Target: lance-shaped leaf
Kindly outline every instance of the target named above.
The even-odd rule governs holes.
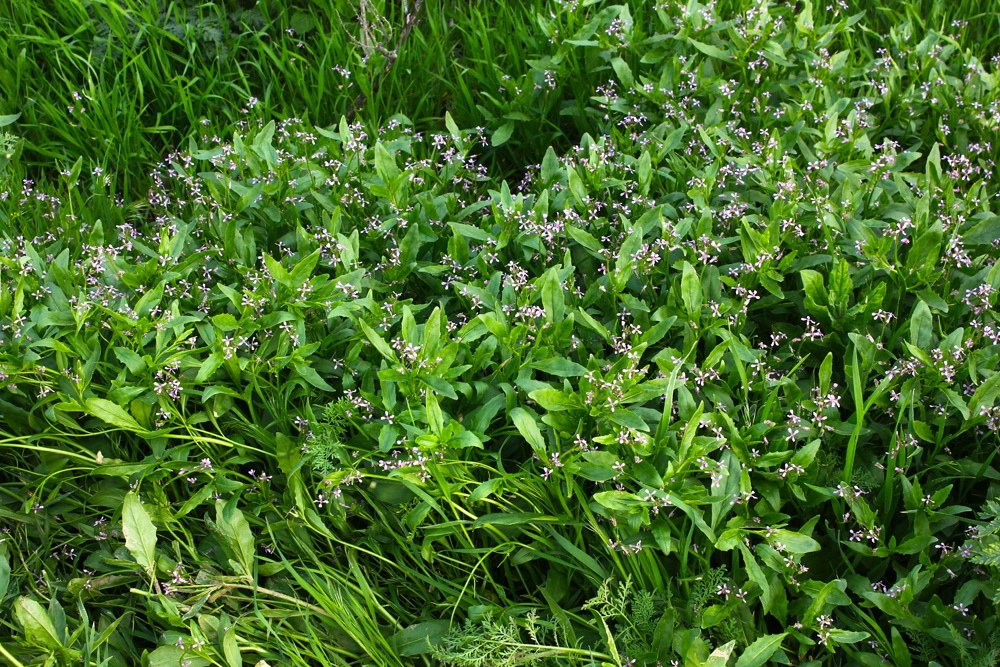
[[[138,564],[142,566],[152,579],[155,574],[156,552],[156,529],[147,512],[134,492],[130,492],[125,497],[123,508],[122,527],[125,539],[126,546]]]

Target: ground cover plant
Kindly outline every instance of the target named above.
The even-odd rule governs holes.
[[[0,133],[0,657],[11,665],[686,665],[994,665],[1000,655],[1000,504],[998,493],[1000,221],[996,215],[997,21],[970,3],[611,2],[538,0],[535,4],[199,2],[79,2],[48,9],[26,2],[2,8]]]

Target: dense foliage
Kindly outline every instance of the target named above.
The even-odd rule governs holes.
[[[191,2],[148,7],[79,1],[61,17],[21,5],[4,18],[20,30],[2,38],[7,79],[49,67],[70,85],[74,108],[63,114],[56,81],[31,77],[4,86],[0,211],[0,655],[11,664],[166,665],[736,665],[994,665],[1000,657],[1000,472],[994,464],[1000,427],[1000,230],[994,177],[1000,107],[994,39],[962,23],[979,19],[961,4],[870,16],[863,7],[835,4],[561,1],[459,8],[432,2],[382,90],[371,88],[382,57],[345,33],[326,8],[234,3],[223,13]],[[179,66],[242,90],[238,104],[213,98]],[[331,71],[345,80],[334,101],[295,97]],[[354,86],[374,94],[353,124],[340,115],[356,97]],[[78,11],[85,27],[44,56]],[[435,76],[449,96],[432,104],[421,86]],[[440,29],[448,35],[421,65],[420,47]],[[228,63],[238,52],[257,63],[258,77]],[[289,100],[281,91],[263,72],[289,80]],[[90,90],[72,89],[81,71],[90,75]],[[403,8],[375,8],[394,19]]]

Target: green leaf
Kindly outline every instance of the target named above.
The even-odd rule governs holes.
[[[993,215],[970,228],[962,235],[962,239],[965,245],[987,245],[992,243],[1000,238],[1000,217]]]
[[[837,586],[837,581],[833,580],[826,583],[818,592],[803,616],[803,619],[810,622],[821,614],[828,598]]]
[[[491,140],[492,145],[495,147],[501,146],[509,140],[513,133],[514,129],[514,123],[511,121],[504,124],[493,133]]]
[[[546,524],[545,527],[560,546],[571,556],[577,560],[588,569],[595,574],[599,581],[608,578],[608,573],[597,561],[557,532],[550,525]]]
[[[998,395],[1000,395],[1000,372],[996,372],[979,386],[974,393],[968,407],[970,414],[977,416],[981,414],[981,409],[984,407],[988,408],[992,406]]]
[[[642,245],[643,233],[642,229],[637,227],[630,234],[621,246],[617,255],[615,269],[618,274],[623,274],[627,271],[631,271],[634,264],[634,255],[641,249]]]
[[[20,118],[21,114],[17,113],[18,114],[6,115],[0,115],[0,128],[8,126],[14,123]]]
[[[614,57],[611,61],[612,67],[618,76],[619,80],[628,88],[632,87],[634,83],[634,78],[630,66],[620,57]]]
[[[404,657],[410,657],[430,653],[435,646],[447,635],[450,625],[448,621],[442,620],[434,620],[412,625],[394,634],[390,639],[390,645],[395,653]]]
[[[933,226],[928,229],[915,240],[907,256],[906,266],[908,271],[922,272],[927,267],[935,266],[940,253],[942,236],[942,226],[940,222],[936,222]]]
[[[426,413],[428,424],[433,434],[440,435],[444,428],[443,415],[437,398],[433,392],[429,391],[426,394]]]
[[[461,137],[461,133],[457,125],[454,120],[449,111],[446,111],[445,120],[446,127],[451,135],[455,140],[459,140]]]
[[[693,46],[706,55],[727,62],[732,62],[731,55],[729,52],[712,45],[706,44],[688,37],[688,40]]]
[[[760,637],[747,647],[736,663],[736,667],[760,667],[766,663],[780,647],[781,643],[788,633],[781,633],[779,634],[765,635]]]
[[[570,192],[575,198],[578,204],[584,206],[588,199],[588,193],[581,177],[575,168],[567,168],[568,182]]]
[[[385,147],[381,142],[376,142],[374,153],[376,171],[386,186],[389,187],[399,173],[394,157]]]
[[[199,667],[207,667],[212,664],[208,659],[199,657],[188,650],[172,645],[160,646],[150,653],[148,657],[148,663],[149,667]]]
[[[540,407],[551,412],[574,409],[582,407],[582,403],[575,394],[569,394],[553,389],[540,389],[528,393],[529,398],[537,403]]]
[[[223,352],[215,351],[203,361],[195,378],[195,382],[199,383],[203,382],[213,375],[222,365],[225,361]]]
[[[264,254],[264,262],[268,272],[273,280],[291,290],[293,288],[290,275],[283,265],[268,254]]]
[[[25,597],[20,597],[15,604],[15,613],[18,621],[24,629],[27,641],[32,645],[54,651],[63,648],[51,617],[44,607],[36,601]]]
[[[643,195],[647,195],[650,188],[652,171],[651,156],[648,150],[645,150],[640,157],[638,164],[637,176],[641,191]]]
[[[135,492],[129,492],[124,499],[122,519],[122,529],[125,539],[126,546],[139,565],[143,567],[150,578],[155,578],[156,556],[156,529],[149,516]]]
[[[689,314],[694,317],[700,314],[702,299],[701,283],[697,272],[689,262],[683,261],[683,272],[681,284],[681,294],[686,308]]]
[[[137,374],[141,373],[146,368],[146,364],[140,356],[135,352],[119,346],[113,349],[116,356],[132,373]]]
[[[829,352],[821,364],[819,372],[819,382],[820,392],[825,395],[829,389],[832,376],[833,352]]]
[[[471,447],[479,449],[483,449],[483,443],[475,433],[466,430],[462,430],[454,434],[448,441],[447,445],[463,449]]]
[[[484,499],[490,495],[493,494],[497,487],[503,482],[503,478],[492,478],[478,485],[469,495],[467,501],[470,503],[477,502]]]
[[[10,578],[10,569],[9,560],[6,554],[0,554],[0,603],[1,605],[8,589]]]
[[[916,347],[924,350],[929,349],[931,342],[933,318],[929,306],[922,300],[919,299],[910,320],[910,343]]]
[[[769,533],[774,541],[783,545],[790,553],[797,554],[808,553],[821,550],[820,544],[815,540],[799,533],[782,529],[777,529]]]
[[[319,374],[316,370],[309,365],[304,363],[294,363],[293,366],[296,372],[312,386],[323,391],[334,392],[334,388],[327,383]]]
[[[541,164],[541,181],[543,185],[548,184],[550,180],[559,175],[560,168],[557,155],[551,145],[546,151]]]
[[[91,398],[86,401],[85,408],[88,413],[115,427],[137,433],[144,433],[147,431],[141,427],[135,419],[120,406],[112,402],[105,399],[95,398]]]
[[[831,299],[831,303],[839,303],[846,308],[850,295],[853,291],[853,284],[850,272],[849,264],[844,258],[840,258],[830,275],[829,280]]]
[[[243,662],[237,642],[235,627],[230,627],[223,636],[222,646],[224,655],[230,667],[242,667]]]
[[[859,631],[849,631],[837,629],[830,629],[830,635],[837,643],[856,643],[864,640],[870,637],[869,632]]]
[[[704,667],[725,667],[736,645],[736,641],[732,640],[726,644],[715,649],[710,655],[708,659],[704,664]]]
[[[805,304],[807,309],[814,313],[821,312],[825,313],[830,300],[823,282],[823,276],[814,270],[804,269],[799,272],[803,282],[805,297]]]
[[[529,363],[525,366],[528,367],[561,377],[576,377],[584,375],[587,373],[586,367],[562,357],[553,357]]]
[[[396,363],[396,359],[392,350],[386,342],[364,321],[360,319],[359,323],[360,327],[367,338],[376,348],[383,357],[388,361],[394,364]]]
[[[526,439],[533,449],[543,458],[547,458],[547,454],[545,442],[539,429],[536,421],[527,411],[520,407],[516,407],[508,413],[520,434]]]
[[[216,525],[222,532],[235,554],[244,574],[248,576],[253,576],[253,567],[256,556],[256,549],[254,536],[246,519],[234,500],[227,501],[217,500],[216,505]]]

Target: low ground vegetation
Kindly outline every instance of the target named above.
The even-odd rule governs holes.
[[[611,665],[994,665],[1000,657],[1000,506],[998,491],[1000,222],[995,212],[998,100],[996,21],[967,4],[903,3],[892,9],[847,3],[555,1],[521,3],[366,5],[380,21],[367,33],[350,4],[77,2],[47,13],[31,2],[0,9],[0,143],[0,655],[11,665]],[[395,41],[415,7],[423,12],[405,43]],[[393,43],[399,57],[381,78]]]

